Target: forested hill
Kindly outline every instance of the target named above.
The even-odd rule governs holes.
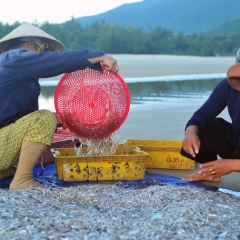
[[[110,24],[117,23],[122,26],[126,27],[131,26],[139,28],[145,31],[154,28],[159,27],[170,30],[175,33],[193,34],[206,33],[210,32],[220,34],[233,34],[239,32],[240,22],[240,0],[145,0],[138,2],[129,4],[125,4],[104,13],[98,15],[86,17],[76,18],[75,20],[79,22],[84,26],[85,26],[97,21],[104,20]]]
[[[100,49],[108,53],[147,54],[189,55],[202,56],[234,56],[240,47],[240,0],[145,0],[140,2],[130,4],[126,4],[105,13],[86,18],[73,18],[69,21],[58,24],[51,24],[47,22],[40,25],[42,29],[65,44],[66,49]],[[0,37],[4,36],[19,25],[18,21],[12,25],[4,24],[0,23]]]

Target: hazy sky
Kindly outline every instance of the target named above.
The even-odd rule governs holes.
[[[46,21],[50,23],[61,23],[69,20],[73,17],[76,18],[86,16],[95,15],[112,9],[126,3],[138,2],[142,0],[101,0],[103,1],[95,0],[38,0],[40,1],[32,0],[0,0],[0,22],[12,24],[16,21],[22,22],[25,21],[31,23],[42,23]]]

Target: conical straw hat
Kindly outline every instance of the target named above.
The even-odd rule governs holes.
[[[56,39],[39,28],[28,23],[24,22],[22,24],[0,40],[0,51],[1,53],[3,49],[5,49],[8,44],[8,41],[11,40],[23,37],[37,37],[41,39],[43,41],[41,42],[47,43],[50,51],[57,50],[62,51],[64,50],[64,46],[61,42]]]

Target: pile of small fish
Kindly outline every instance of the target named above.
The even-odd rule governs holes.
[[[120,138],[118,136],[116,132],[114,132],[108,136],[101,138],[85,138],[72,133],[72,140],[74,143],[76,154],[76,156],[87,155],[91,156],[106,155],[113,155],[118,147],[119,145]],[[86,153],[83,153],[82,150],[83,147],[86,147],[87,149]]]
[[[240,240],[240,198],[231,195],[188,186],[174,186],[166,184],[150,186],[143,189],[133,189],[120,183],[100,183],[84,184],[73,187],[18,190],[11,191],[0,189],[0,235],[2,240],[9,239],[72,239],[111,240],[172,239],[195,239],[236,239]]]

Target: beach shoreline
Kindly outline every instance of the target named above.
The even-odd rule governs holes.
[[[189,56],[165,55],[159,55],[155,54],[151,55],[126,54],[108,54],[117,59],[119,67],[119,74],[124,78],[147,77],[169,76],[176,75],[204,74],[226,73],[229,68],[235,63],[235,56],[225,57],[211,57]],[[64,75],[60,75],[56,77],[46,78],[41,80],[59,79]]]

